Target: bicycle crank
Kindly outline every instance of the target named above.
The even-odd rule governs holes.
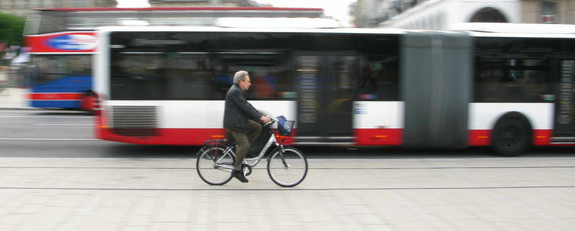
[[[252,167],[248,165],[244,164],[243,166],[242,164],[242,170],[245,176],[247,176],[251,175],[252,171]]]

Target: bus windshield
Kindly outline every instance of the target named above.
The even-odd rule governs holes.
[[[36,55],[31,59],[32,67],[35,72],[30,78],[33,85],[38,85],[45,84],[63,77],[74,76],[91,76],[92,70],[91,55]]]

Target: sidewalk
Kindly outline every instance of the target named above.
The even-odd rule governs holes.
[[[0,87],[0,109],[26,109],[30,108],[27,101],[26,97],[28,92],[28,89],[20,88],[4,88]]]
[[[267,175],[263,161],[249,178],[250,183],[242,184],[235,179],[223,186],[208,186],[198,178],[195,168],[195,160],[193,156],[188,159],[179,159],[19,158],[0,158],[0,231],[49,230],[131,230],[161,231],[198,230],[425,230],[478,230],[534,230],[571,231],[575,225],[575,158],[553,158],[507,159],[500,158],[456,159],[309,160],[310,170],[305,181],[295,188],[287,189],[276,186]]]

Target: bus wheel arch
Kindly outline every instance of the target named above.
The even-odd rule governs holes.
[[[94,92],[90,90],[89,91],[85,91],[80,94],[82,94],[80,100],[80,109],[87,112],[92,113],[94,113],[97,100],[97,94]]]
[[[499,118],[495,124],[491,140],[491,146],[498,156],[517,156],[523,153],[529,149],[533,142],[533,131],[531,123],[526,116],[518,112],[508,112]]]

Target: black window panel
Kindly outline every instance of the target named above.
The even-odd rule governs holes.
[[[516,57],[519,55],[529,56],[544,55],[551,55],[562,51],[562,48],[560,40],[556,39],[528,38],[517,38],[479,37],[475,37],[475,52],[482,55],[491,53],[500,54],[507,54]]]
[[[359,63],[359,71],[354,79],[353,86],[356,100],[367,101],[395,101],[399,100],[398,77],[398,70],[397,70],[399,59],[395,56],[369,55],[367,56],[363,56]]]
[[[113,51],[111,55],[110,80],[111,99],[120,100],[147,100],[164,99],[165,97],[163,90],[165,83],[162,77],[165,71],[163,68],[163,54],[160,52]]]
[[[357,98],[363,100],[398,100],[398,35],[306,33],[270,33],[178,32],[112,32],[111,37],[111,98],[119,100],[186,100],[223,99],[232,82],[233,74],[239,70],[247,70],[252,78],[254,88],[251,94],[253,99],[297,99],[296,86],[295,54],[302,52],[311,52],[328,55],[334,52],[358,54],[362,71],[355,71],[350,78],[353,91]]]
[[[209,62],[210,61],[207,54],[183,52],[169,52],[164,55],[164,57],[166,64],[165,73],[164,73],[166,85],[164,87],[163,92],[165,92],[167,100],[178,100],[195,99],[199,100],[210,99],[213,88],[211,82],[215,72]]]
[[[92,76],[92,59],[91,55],[33,55],[31,58],[31,65],[27,66],[23,71],[30,84],[35,85],[42,85],[65,77],[74,76]]]
[[[551,68],[553,64],[552,57],[561,52],[562,43],[556,39],[508,38],[476,38],[475,55],[475,68],[474,101],[479,102],[548,102],[553,100],[553,91],[555,83]]]
[[[563,48],[562,53],[567,55],[571,55],[572,56],[575,52],[575,39],[564,39],[566,40],[562,40],[562,46]]]
[[[357,100],[372,100],[395,101],[399,100],[399,53],[399,36],[379,35],[374,36],[360,36],[354,37],[354,45],[361,54],[362,58],[360,65],[360,71],[355,79],[357,84],[354,87]]]

